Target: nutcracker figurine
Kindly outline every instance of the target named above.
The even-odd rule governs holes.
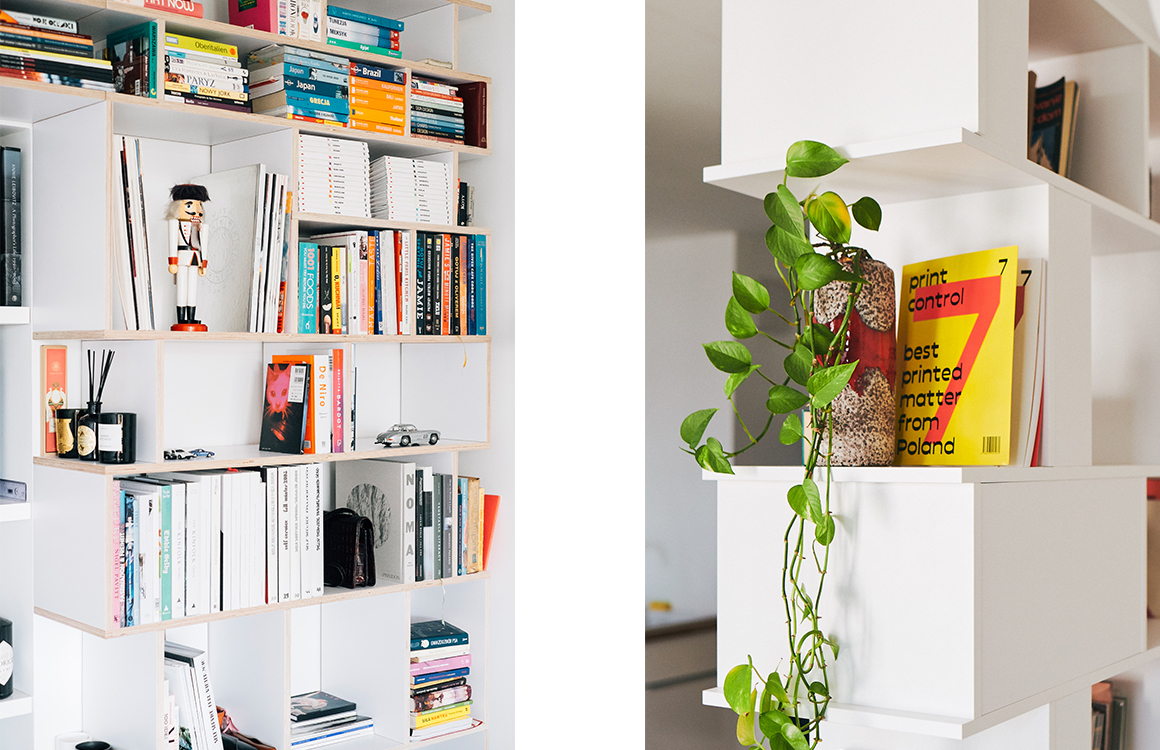
[[[195,319],[197,277],[205,275],[207,266],[208,234],[203,222],[204,216],[203,203],[211,200],[205,187],[193,184],[179,184],[171,189],[171,202],[167,215],[169,227],[168,241],[169,245],[168,266],[169,272],[175,275],[177,290],[177,323],[170,328],[175,331],[206,331],[207,327]]]

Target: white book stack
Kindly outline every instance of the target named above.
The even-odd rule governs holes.
[[[343,140],[300,134],[298,151],[299,173],[299,207],[302,212],[359,217],[370,217],[369,150],[365,142]]]
[[[457,206],[455,186],[450,165],[440,162],[383,155],[370,164],[371,216],[379,219],[447,225],[453,225]]]

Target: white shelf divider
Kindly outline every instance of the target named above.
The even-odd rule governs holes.
[[[0,523],[15,521],[28,520],[31,516],[30,502],[20,502],[18,503],[0,503]]]
[[[0,700],[0,720],[12,717],[24,715],[31,713],[33,702],[32,696],[15,690],[12,695],[4,700]]]
[[[30,323],[30,309],[27,307],[0,307],[0,325],[18,325]]]

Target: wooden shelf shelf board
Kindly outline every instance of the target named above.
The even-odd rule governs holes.
[[[441,439],[438,444],[384,449],[375,447],[372,438],[359,438],[357,442],[359,450],[348,452],[320,454],[284,454],[260,451],[257,445],[229,446],[189,446],[203,447],[216,453],[213,458],[113,465],[44,456],[34,457],[33,462],[37,465],[73,471],[112,476],[125,476],[147,473],[319,463],[380,458],[407,457],[426,454],[470,451],[488,449],[491,443]]]
[[[316,227],[320,230],[328,231],[332,228],[363,228],[459,234],[491,234],[487,228],[472,226],[458,226],[413,222],[393,221],[373,218],[309,213],[296,213],[295,217],[300,229],[300,236],[305,234],[302,229]]]
[[[1093,252],[1155,252],[1160,246],[1160,225],[1098,193],[1027,160],[1023,154],[1005,152],[988,140],[961,128],[846,146],[836,149],[851,161],[826,179],[826,189],[845,195],[873,195],[883,205],[1048,184],[1093,205],[1093,236],[1101,240],[1093,246]],[[779,157],[705,167],[703,181],[763,200],[784,179],[784,159]],[[791,189],[800,180],[790,178]]]
[[[444,736],[404,743],[376,734],[342,741],[342,750],[393,750],[397,748],[405,748],[428,747],[470,735],[482,733],[488,730],[486,723],[482,723],[477,726],[449,734]]]
[[[349,589],[326,586],[324,596],[287,602],[283,602],[161,622],[113,630],[103,630],[38,607],[34,608],[36,614],[84,632],[106,639],[151,632],[163,631],[167,629],[223,620],[266,612],[277,611],[404,592],[414,590],[467,583],[483,580],[491,575],[485,571],[480,573],[408,584],[393,584],[381,583],[373,587]]]
[[[215,332],[134,331],[116,330],[90,330],[86,331],[38,331],[33,334],[33,340],[129,341],[148,340],[186,342],[219,341],[289,343],[348,343],[371,342],[383,343],[436,344],[489,343],[491,336],[365,335],[297,334],[277,334],[242,332]]]

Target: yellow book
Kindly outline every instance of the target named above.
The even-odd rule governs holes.
[[[1011,246],[907,265],[902,270],[897,353],[898,392],[896,460],[899,465],[1007,465],[1010,457],[1013,342],[1016,280],[1018,276],[1018,248]]]
[[[174,92],[200,94],[205,96],[232,100],[240,102],[245,102],[248,98],[248,94],[236,91],[170,81],[164,82],[164,90]]]
[[[333,312],[332,325],[332,331],[337,334],[345,333],[343,324],[344,316],[341,297],[342,279],[346,265],[343,261],[346,254],[346,246],[336,246],[331,248],[332,290],[332,308]]]
[[[416,729],[446,723],[464,718],[470,715],[471,707],[469,702],[450,707],[442,710],[426,712],[419,714],[411,713],[411,728]]]
[[[166,33],[165,42],[166,47],[192,51],[233,58],[237,58],[238,54],[237,47],[233,45],[174,34]]]

